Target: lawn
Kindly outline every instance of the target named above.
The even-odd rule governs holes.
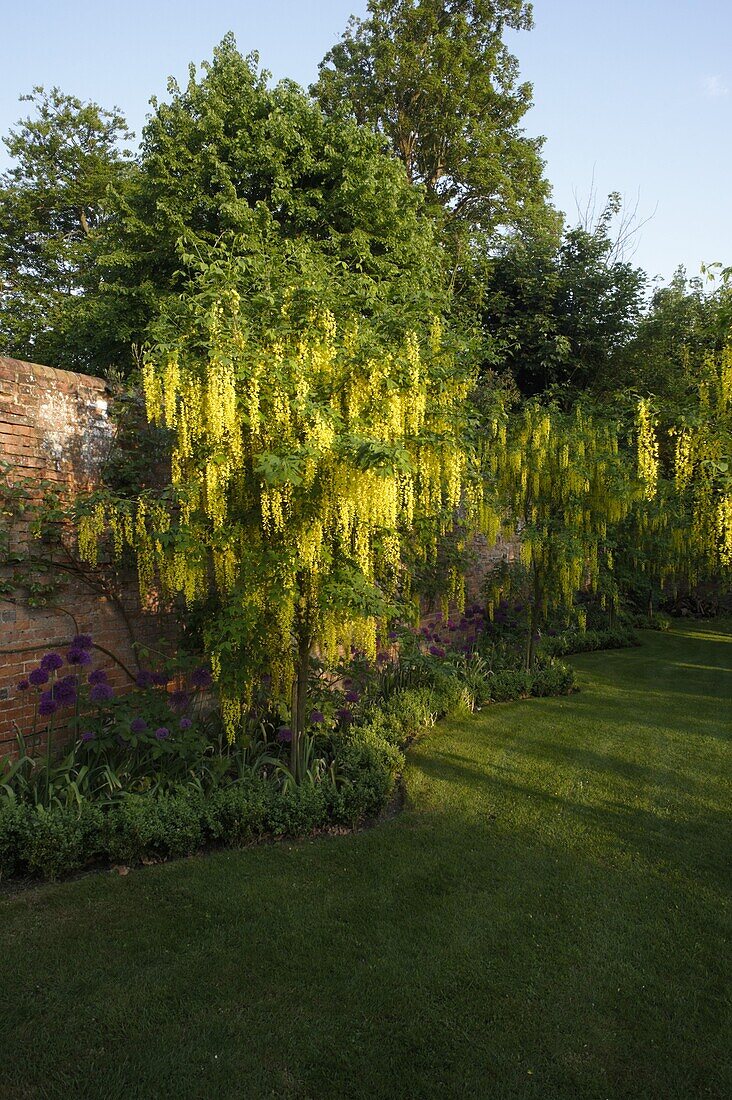
[[[581,694],[501,705],[466,720],[441,724],[409,750],[404,812],[362,834],[228,851],[117,875],[109,872],[0,896],[0,1098],[40,1097],[371,1098],[435,1097],[688,1100],[732,1095],[729,962],[731,818],[732,626],[691,624],[666,635],[645,633],[643,648],[575,657]]]

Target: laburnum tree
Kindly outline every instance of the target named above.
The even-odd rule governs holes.
[[[531,28],[531,4],[516,0],[369,0],[366,19],[352,18],[340,42],[332,48],[321,63],[319,79],[310,90],[332,117],[350,116],[384,136],[403,165],[409,182],[423,186],[434,214],[455,231],[480,232],[494,240],[498,234],[554,217],[547,205],[549,187],[543,175],[540,140],[525,135],[521,123],[531,104],[531,85],[520,80],[517,61],[504,42],[504,31]]]
[[[695,391],[685,385],[683,405],[644,397],[638,403],[637,463],[639,476],[644,486],[643,499],[630,515],[625,531],[624,555],[628,564],[649,581],[651,592],[682,586],[690,589],[713,580],[727,587],[732,579],[732,343],[715,353],[707,352],[700,366],[692,371],[696,381]]]
[[[409,597],[409,577],[401,568],[401,547],[425,519],[444,532],[462,500],[477,498],[466,440],[466,397],[473,380],[470,359],[440,319],[442,300],[435,295],[432,314],[424,311],[424,289],[410,285],[407,273],[373,293],[369,276],[349,271],[310,243],[286,241],[273,219],[261,212],[261,247],[234,237],[210,250],[186,293],[168,303],[156,325],[143,372],[149,417],[168,426],[172,436],[172,484],[168,493],[91,505],[80,525],[81,552],[93,559],[99,538],[107,533],[120,551],[127,542],[136,554],[142,592],[158,591],[204,609],[204,637],[218,683],[226,728],[234,736],[255,684],[268,675],[275,699],[291,702],[294,768],[298,766],[298,739],[306,724],[308,671],[314,647],[326,658],[353,646],[373,659],[397,605]]]
[[[552,608],[573,609],[580,589],[595,590],[603,570],[612,570],[612,530],[627,513],[642,489],[633,464],[619,446],[618,424],[608,417],[598,417],[578,403],[570,412],[532,400],[504,419],[498,410],[494,420],[505,443],[499,448],[491,442],[496,426],[490,432],[486,458],[486,495],[520,543],[520,568],[496,568],[486,581],[490,613],[501,596],[515,595],[518,586],[528,601],[525,666],[528,672],[534,664],[537,636]]]

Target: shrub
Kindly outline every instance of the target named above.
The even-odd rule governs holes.
[[[629,647],[639,645],[640,641],[634,631],[621,627],[608,628],[610,629],[580,632],[567,632],[556,637],[545,639],[542,645],[543,653],[553,656],[563,656],[574,653]]]
[[[21,853],[25,853],[28,826],[27,822],[31,812],[31,808],[25,805],[12,802],[0,803],[0,881],[8,878],[21,869],[22,857]]]
[[[531,695],[537,697],[567,694],[575,689],[575,677],[573,669],[559,663],[534,674],[531,686]]]
[[[528,696],[531,692],[532,675],[528,673],[514,670],[505,670],[494,673],[488,680],[488,698],[494,702],[501,702]]]
[[[44,878],[54,879],[81,867],[103,853],[103,814],[99,808],[90,803],[82,803],[78,810],[56,806],[49,809],[38,805],[28,816],[25,825],[22,854],[23,861],[31,872],[39,872]]]

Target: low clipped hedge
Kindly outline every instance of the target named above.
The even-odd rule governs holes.
[[[571,654],[609,649],[624,648],[641,645],[640,639],[634,631],[623,627],[617,627],[604,630],[588,630],[584,632],[567,632],[552,638],[546,638],[542,644],[542,651],[548,655],[560,657]]]
[[[77,808],[53,807],[49,809],[12,802],[0,803],[0,880],[30,874],[53,880],[93,863],[131,864],[181,857],[211,845],[241,845],[265,838],[300,837],[331,827],[352,828],[379,815],[387,805],[404,764],[403,747],[416,733],[464,705],[464,688],[456,678],[445,673],[430,686],[399,691],[367,716],[366,722],[335,735],[336,783],[327,777],[317,784],[305,784],[283,790],[265,778],[249,778],[206,794],[188,788],[169,795],[129,794],[105,808],[85,801]],[[572,690],[572,671],[558,666],[530,675],[506,671],[488,677],[490,699],[496,702],[525,695],[554,694]]]

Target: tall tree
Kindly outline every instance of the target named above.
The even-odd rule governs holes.
[[[531,104],[531,85],[519,81],[517,61],[504,42],[505,29],[529,29],[532,24],[531,5],[523,0],[369,0],[367,19],[351,18],[342,39],[321,62],[319,80],[310,90],[332,116],[347,114],[383,135],[404,166],[410,182],[423,185],[434,210],[442,215],[450,228],[479,229],[492,238],[496,233],[546,219],[549,187],[543,175],[540,139],[527,138],[520,125]]]
[[[646,280],[644,271],[616,254],[612,225],[614,216],[620,212],[620,197],[613,193],[595,225],[567,228],[559,242],[550,234],[535,234],[505,242],[496,254],[484,255],[473,280],[484,288],[479,308],[486,328],[492,333],[498,355],[525,395],[535,395],[552,388],[563,391],[565,404],[582,392],[607,393],[615,389],[623,373],[618,362],[619,354],[633,338],[642,313]]]
[[[105,111],[93,102],[83,102],[54,88],[48,93],[40,86],[23,98],[35,109],[3,140],[15,164],[0,177],[0,349],[7,355],[83,370],[91,366],[81,323],[90,297],[99,291],[100,271],[96,263],[101,236],[111,214],[111,188],[119,188],[129,170],[130,156],[119,144],[131,137],[120,111]]]
[[[272,228],[281,240],[306,241],[349,271],[363,273],[364,310],[382,283],[394,289],[393,272],[421,272],[420,278],[409,282],[414,293],[441,283],[441,262],[432,245],[432,227],[421,211],[420,197],[408,186],[373,134],[353,122],[331,120],[291,81],[268,87],[268,74],[259,71],[256,55],[244,58],[229,34],[214,51],[213,59],[198,72],[192,67],[185,87],[170,81],[168,102],[153,102],[153,113],[144,132],[138,166],[123,197],[102,264],[109,291],[98,327],[120,332],[118,356],[124,362],[131,341],[140,339],[166,297],[186,287],[192,258],[202,254],[224,234],[233,233],[256,248]]]

